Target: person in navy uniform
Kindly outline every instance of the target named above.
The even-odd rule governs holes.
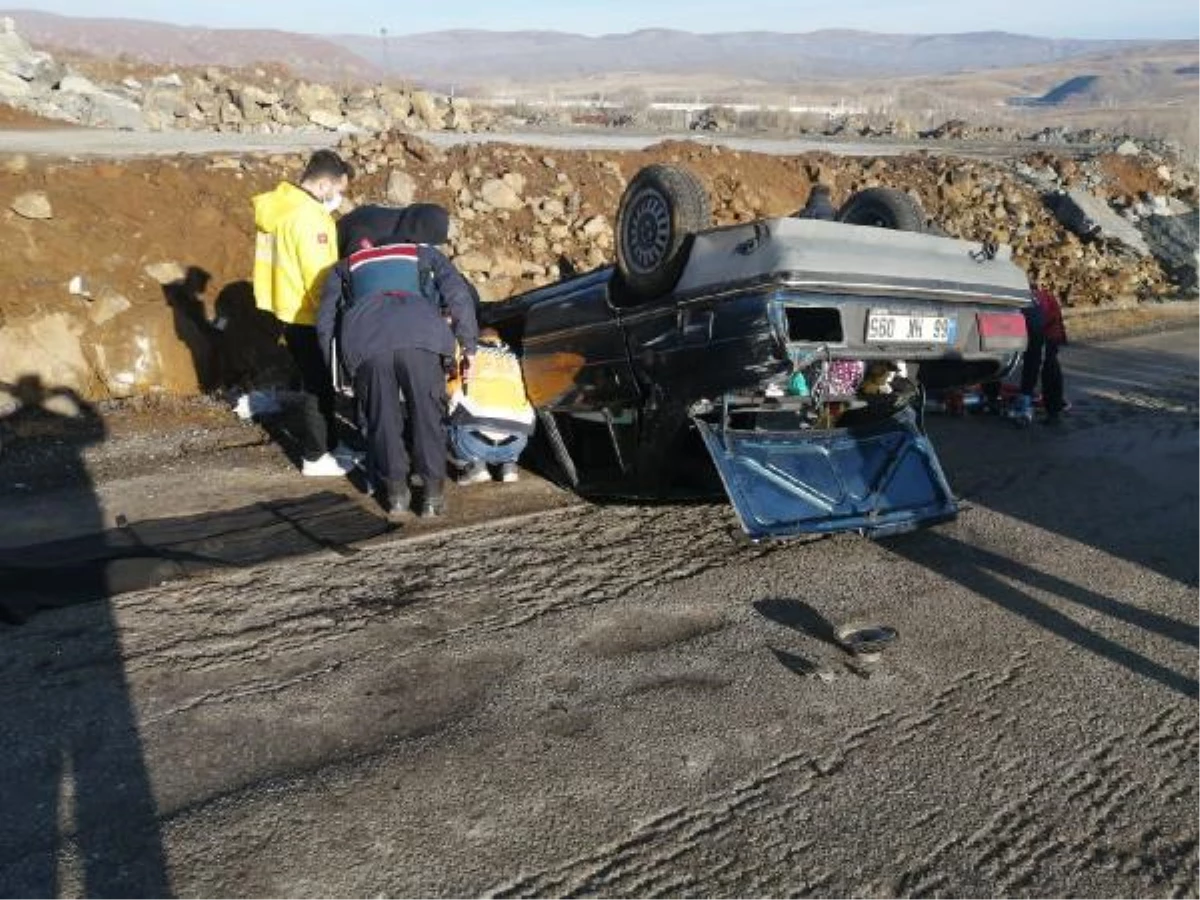
[[[468,283],[436,246],[448,240],[449,216],[443,208],[430,204],[414,204],[401,211],[390,234],[358,237],[358,246],[336,265],[323,291],[317,330],[329,364],[340,366],[352,382],[365,428],[367,448],[366,471],[371,484],[382,491],[381,500],[391,520],[407,517],[411,506],[409,475],[419,476],[423,491],[420,513],[423,517],[439,516],[445,511],[447,374],[455,366],[456,350],[460,352],[462,373],[468,380],[478,336],[474,294]],[[410,431],[411,456],[406,446],[406,431]]]

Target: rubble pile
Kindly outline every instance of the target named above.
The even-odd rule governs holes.
[[[643,154],[554,154],[497,144],[442,153],[413,135],[345,138],[340,150],[369,175],[356,186],[358,202],[405,203],[418,199],[441,203],[450,210],[454,223],[451,251],[486,299],[497,299],[556,280],[565,268],[584,271],[612,260],[614,214],[626,182],[642,163],[663,159],[691,166],[707,185],[717,225],[791,213],[800,207],[811,184],[821,180],[833,188],[835,202],[843,202],[856,190],[883,185],[911,191],[920,201],[932,224],[952,237],[1010,245],[1017,261],[1063,295],[1068,305],[1090,306],[1168,296],[1194,281],[1195,251],[1154,219],[1192,215],[1197,202],[1195,171],[1167,169],[1150,155],[1123,175],[1136,183],[1149,168],[1162,194],[1131,190],[1108,178],[1105,156],[1085,163],[1040,153],[1011,164],[928,156],[847,158],[818,154],[787,160],[669,141]],[[1062,197],[1088,201],[1094,214],[1104,211],[1100,228],[1079,227],[1063,209]],[[565,172],[556,159],[565,155],[582,156],[591,163],[584,178]],[[1143,239],[1142,230],[1153,227],[1165,235],[1159,241]]]
[[[339,88],[268,73],[261,69],[249,73],[213,67],[185,75],[175,72],[139,79],[130,76],[115,84],[100,84],[71,70],[47,53],[33,50],[15,30],[11,18],[0,19],[0,102],[43,117],[87,126],[137,130],[173,129],[252,133],[287,133],[295,131],[376,132],[397,126],[410,131],[441,130],[470,131],[486,126],[486,117],[461,100],[454,101],[418,90],[403,90],[387,86]]]
[[[338,148],[359,170],[342,213],[361,203],[439,202],[453,217],[448,254],[489,302],[612,262],[617,208],[624,186],[641,167],[657,161],[683,165],[695,172],[709,192],[715,225],[793,214],[816,182],[826,183],[839,204],[861,188],[883,185],[910,191],[920,200],[931,226],[964,240],[1008,244],[1020,264],[1060,294],[1068,306],[1126,305],[1196,294],[1197,184],[1195,168],[1167,163],[1147,152],[1131,155],[1104,154],[1083,162],[1042,151],[1008,163],[924,155],[855,158],[819,153],[788,157],[739,151],[688,141],[667,141],[638,152],[567,151],[497,143],[438,149],[416,133],[387,131],[345,136]],[[163,392],[183,394],[286,380],[288,369],[272,319],[256,313],[248,282],[254,247],[250,197],[300,173],[305,156],[264,154],[114,162],[53,162],[0,155],[0,241],[5,242],[9,290],[0,297],[0,383],[31,373],[95,399]]]

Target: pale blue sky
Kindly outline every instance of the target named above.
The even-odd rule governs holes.
[[[433,2],[391,2],[387,0],[106,0],[53,0],[25,2],[23,7],[68,15],[134,18],[213,27],[268,28],[315,33],[378,34],[381,27],[393,35],[452,28],[503,30],[545,29],[597,35],[657,26],[701,32],[759,30],[800,32],[828,28],[845,28],[898,33],[940,33],[999,30],[1050,37],[1103,38],[1200,38],[1200,8],[1195,0],[912,0],[619,0],[437,0]]]

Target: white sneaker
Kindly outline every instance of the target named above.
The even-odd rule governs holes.
[[[516,463],[504,463],[500,468],[500,481],[503,483],[513,483],[519,481],[519,472]]]
[[[491,481],[491,476],[486,465],[479,463],[474,463],[463,470],[456,478],[456,483],[463,486]]]
[[[305,477],[344,477],[355,467],[352,462],[338,459],[330,453],[326,453],[316,460],[311,461],[306,459],[302,462],[301,472]]]

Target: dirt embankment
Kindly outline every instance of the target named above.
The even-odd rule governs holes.
[[[70,388],[91,399],[159,392],[184,395],[229,386],[281,381],[288,376],[271,319],[255,312],[249,285],[253,247],[250,197],[299,171],[301,155],[261,157],[184,158],[96,163],[0,158],[0,240],[6,248],[4,293],[0,294],[0,383],[35,374],[46,386]],[[451,255],[489,300],[554,280],[569,266],[585,271],[613,259],[613,224],[620,194],[631,175],[649,162],[672,161],[691,167],[710,190],[717,224],[795,212],[817,179],[831,184],[836,202],[873,183],[905,187],[918,194],[931,218],[956,237],[1012,243],[1019,261],[1046,274],[1074,306],[1168,296],[1175,290],[1156,260],[1081,242],[1056,222],[1035,189],[1000,164],[929,157],[841,158],[824,153],[787,158],[669,141],[639,152],[551,151],[495,144],[438,150],[416,138],[396,136],[352,141],[343,148],[361,168],[351,198],[358,202],[430,200],[448,206],[456,223]],[[1092,178],[1091,188],[1106,199],[1134,198],[1159,178],[1154,159],[1100,160],[1086,173],[1076,162],[1041,154],[1031,163],[1057,170],[1066,183]]]

